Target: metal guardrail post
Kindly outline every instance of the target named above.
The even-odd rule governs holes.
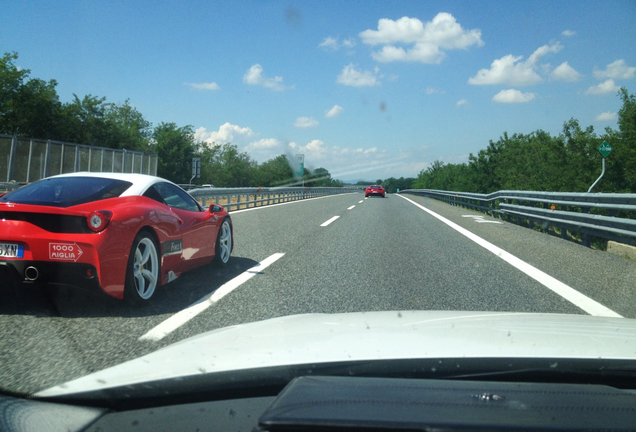
[[[46,178],[50,176],[50,161],[51,145],[51,140],[47,140],[46,145],[45,157],[44,166],[44,178]]]
[[[27,161],[26,181],[28,184],[29,180],[31,163],[32,152],[33,140],[29,140],[29,153]]]
[[[15,160],[17,149],[17,137],[13,135],[12,140],[9,160],[7,177],[6,181],[9,182],[13,179],[14,175],[14,170]]]

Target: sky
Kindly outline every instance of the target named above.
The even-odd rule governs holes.
[[[540,129],[558,136],[565,121],[576,117],[584,128],[590,125],[600,134],[607,126],[617,130],[617,113],[622,104],[616,93],[621,86],[636,94],[636,1],[337,1],[80,1],[3,1],[1,6],[0,51],[18,53],[17,66],[31,70],[31,77],[57,80],[60,99],[64,102],[89,94],[120,104],[127,100],[155,126],[165,121],[194,127],[196,139],[213,145],[231,142],[260,163],[282,154],[304,154],[306,168],[327,168],[333,177],[344,181],[415,176],[435,160],[460,164],[505,133],[530,133]]]

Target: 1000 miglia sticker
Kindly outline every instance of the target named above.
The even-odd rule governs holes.
[[[80,257],[83,253],[80,247],[75,243],[70,244],[68,243],[49,243],[49,259],[53,260],[68,261],[72,261],[76,262]]]

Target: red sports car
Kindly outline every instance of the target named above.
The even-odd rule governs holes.
[[[139,174],[97,173],[74,173],[50,177],[0,196],[0,265],[8,266],[19,281],[47,284],[58,284],[89,287],[119,299],[126,299],[133,303],[143,303],[150,299],[158,286],[173,281],[183,272],[208,263],[214,260],[222,264],[228,263],[233,246],[233,231],[231,219],[227,211],[217,204],[203,209],[196,200],[178,186],[162,178]]]
[[[382,186],[378,185],[371,185],[366,188],[365,193],[365,197],[374,196],[380,196],[385,197],[385,190]]]

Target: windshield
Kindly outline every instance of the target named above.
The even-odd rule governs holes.
[[[636,1],[305,2],[291,1],[201,2],[58,2],[10,0],[3,2],[0,35],[0,194],[0,254],[0,391],[31,395],[46,395],[198,374],[232,378],[232,370],[355,361],[425,358],[493,358],[556,359],[541,366],[564,365],[563,358],[594,359],[608,367],[613,360],[636,360],[636,293]],[[71,206],[94,201],[105,203],[91,214],[70,220]],[[20,209],[20,203],[60,207],[38,216]],[[94,177],[99,172],[117,173],[118,180]],[[109,369],[133,360],[128,369]],[[91,176],[58,176],[87,171]],[[125,193],[127,200],[106,200]],[[427,362],[428,373],[441,370]]]

